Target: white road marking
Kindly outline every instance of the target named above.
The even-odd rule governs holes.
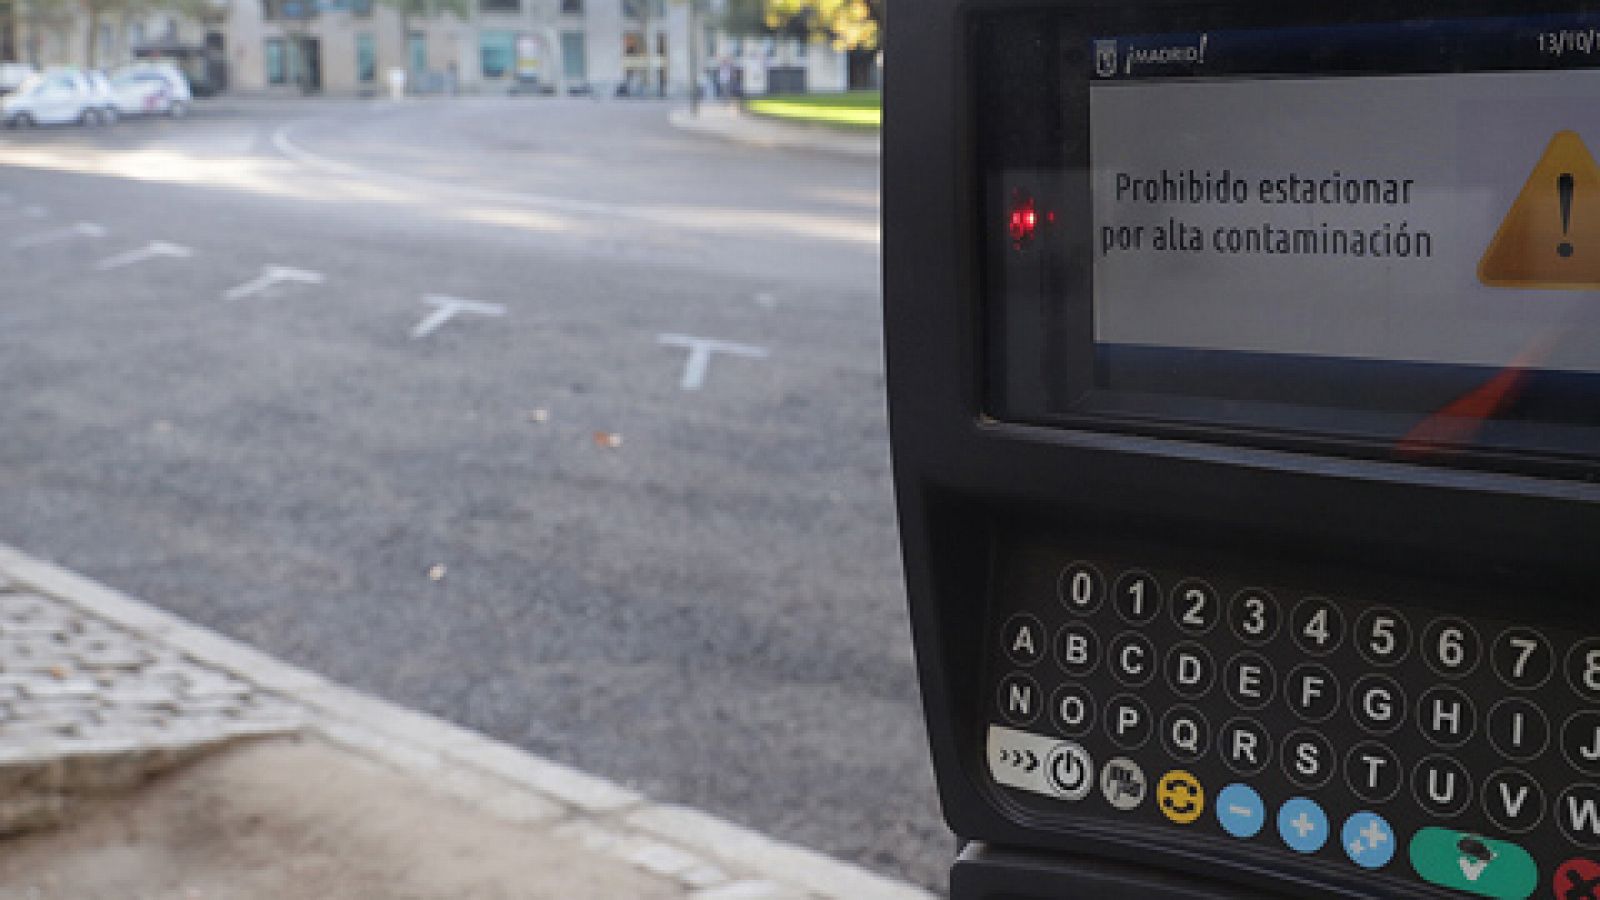
[[[680,386],[683,391],[699,391],[705,383],[713,354],[720,353],[754,359],[767,359],[770,354],[767,348],[677,334],[660,334],[657,339],[660,345],[687,349],[689,353]]]
[[[190,258],[193,254],[193,249],[184,246],[162,241],[152,241],[143,247],[100,260],[94,267],[99,271],[108,271],[163,257],[170,258]]]
[[[100,238],[106,235],[107,231],[103,226],[93,223],[80,223],[15,239],[10,245],[15,249],[28,249],[81,237],[86,238]]]
[[[755,295],[755,302],[760,306],[766,309],[774,309],[778,304],[778,299],[773,293],[767,292],[762,292]]]
[[[230,289],[223,294],[225,300],[237,300],[267,292],[280,283],[322,284],[325,280],[323,274],[277,265],[265,265],[259,277]]]
[[[486,303],[441,295],[425,295],[421,301],[437,308],[427,316],[411,331],[412,339],[420,339],[428,336],[459,314],[466,313],[503,318],[507,311],[503,305]]]

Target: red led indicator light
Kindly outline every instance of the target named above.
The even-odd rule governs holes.
[[[1052,212],[1040,212],[1034,199],[1019,192],[1014,195],[1008,218],[1007,229],[1012,242],[1018,247],[1031,242],[1036,236],[1041,224],[1055,224],[1056,214]]]

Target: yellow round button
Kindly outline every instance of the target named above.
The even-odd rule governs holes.
[[[1183,825],[1192,823],[1202,816],[1205,806],[1205,791],[1197,778],[1185,770],[1175,770],[1167,773],[1158,781],[1156,794],[1158,805],[1162,813],[1172,822]]]

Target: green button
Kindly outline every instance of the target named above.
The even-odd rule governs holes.
[[[1414,869],[1425,880],[1433,884],[1500,900],[1525,900],[1537,889],[1539,882],[1537,865],[1526,851],[1515,844],[1430,826],[1418,832],[1410,843],[1409,854]]]

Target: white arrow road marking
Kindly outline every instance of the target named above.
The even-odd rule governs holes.
[[[225,300],[237,300],[267,292],[280,283],[322,284],[325,279],[322,274],[314,272],[275,265],[265,265],[260,276],[250,281],[230,289],[223,294]]]
[[[108,271],[136,264],[161,257],[174,258],[190,258],[193,254],[193,249],[184,246],[162,241],[152,241],[143,247],[100,260],[94,267],[99,271]]]
[[[106,235],[107,231],[103,226],[92,223],[79,223],[72,225],[15,239],[10,245],[15,249],[28,249],[80,237],[91,238],[100,238]]]
[[[506,309],[503,305],[486,303],[441,295],[427,295],[422,298],[422,302],[436,307],[434,311],[424,318],[411,332],[412,339],[421,339],[429,335],[459,314],[466,313],[495,317],[503,317],[506,313]]]
[[[689,352],[680,386],[683,391],[699,391],[705,383],[713,354],[721,353],[753,359],[765,359],[770,355],[767,348],[677,334],[662,334],[658,336],[658,345],[686,348]]]

